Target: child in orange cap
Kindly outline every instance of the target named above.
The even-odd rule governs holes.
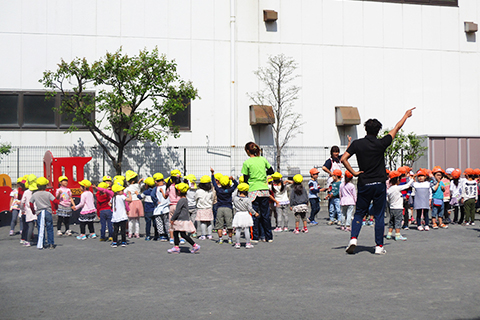
[[[432,207],[431,205],[432,213],[432,226],[435,230],[439,228],[437,227],[446,228],[449,227],[443,223],[444,209],[444,198],[445,184],[441,181],[443,177],[443,170],[439,167],[435,167],[432,172],[434,176],[435,180],[435,184],[432,188]],[[438,224],[436,223],[438,218]]]
[[[432,194],[432,190],[428,181],[426,181],[427,173],[421,168],[417,173],[417,181],[412,184],[412,190],[413,206],[417,213],[417,230],[422,231],[429,231],[429,210],[431,202]],[[425,222],[425,227],[422,226],[422,214]]]
[[[344,220],[342,222],[341,230],[351,231],[350,227],[355,205],[357,200],[357,192],[354,185],[351,181],[353,179],[353,175],[347,170],[345,173],[345,180],[341,183],[340,188],[340,204]]]
[[[461,201],[463,202],[465,210],[465,223],[462,225],[475,225],[474,221],[475,219],[474,214],[475,216],[475,205],[478,194],[478,189],[476,181],[474,179],[474,171],[470,168],[466,168],[464,174],[467,180],[464,183],[462,187],[462,197]]]
[[[340,207],[340,187],[342,174],[341,170],[337,169],[333,171],[333,181],[331,185],[331,189],[326,197],[329,201],[329,216],[330,220],[327,225],[332,225],[336,223],[340,225],[343,218],[342,213]]]
[[[321,188],[317,182],[319,171],[317,168],[312,168],[310,171],[311,178],[308,184],[309,190],[309,194],[308,196],[311,207],[311,211],[309,219],[309,223],[313,225],[319,224],[315,220],[315,216],[319,213],[320,209],[320,197],[318,196],[319,192],[327,191],[327,188]]]
[[[408,239],[402,235],[401,236],[400,230],[402,225],[403,213],[403,200],[402,191],[408,189],[413,184],[414,180],[410,179],[406,184],[400,185],[400,178],[402,174],[398,171],[392,171],[389,175],[390,181],[389,179],[390,187],[387,192],[387,201],[389,205],[390,211],[389,229],[385,239],[392,239],[392,232],[395,227],[395,239],[397,242],[399,240],[404,241]]]

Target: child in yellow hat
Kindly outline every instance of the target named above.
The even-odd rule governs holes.
[[[30,200],[29,204],[32,209],[37,216],[38,234],[37,248],[40,249],[46,248],[55,249],[54,236],[52,210],[51,201],[58,205],[58,201],[51,193],[46,191],[46,187],[50,181],[43,177],[39,177],[36,182],[37,183],[38,191],[34,193]],[[46,230],[48,241],[48,245],[45,237],[45,232]],[[36,210],[34,207],[35,204]]]
[[[94,225],[93,223],[96,217],[96,213],[97,211],[94,202],[94,198],[93,194],[90,190],[92,183],[88,180],[85,179],[79,182],[82,192],[80,202],[76,207],[76,209],[82,209],[80,215],[78,219],[80,223],[80,230],[81,234],[76,238],[79,240],[87,240],[86,231],[86,226],[87,224],[90,233],[88,238],[94,239],[97,237],[95,233]]]
[[[128,218],[128,238],[131,239],[134,233],[136,238],[140,238],[140,217],[144,217],[144,210],[143,205],[141,201],[137,195],[141,193],[140,184],[143,180],[143,179],[138,180],[138,174],[131,170],[127,170],[126,174],[127,186],[124,191],[127,196],[132,198],[132,200],[129,204]]]
[[[241,232],[245,232],[244,233],[246,241],[246,249],[250,249],[254,247],[250,241],[250,229],[253,225],[252,215],[258,218],[259,214],[253,209],[252,202],[248,197],[249,185],[246,183],[242,183],[238,185],[238,191],[236,195],[233,199],[235,210],[235,215],[232,224],[235,229],[235,233],[236,239],[235,248],[240,249],[241,247],[240,242]]]
[[[62,222],[65,226],[65,235],[69,237],[72,233],[69,227],[70,218],[72,214],[72,210],[74,211],[76,210],[71,191],[68,187],[68,177],[64,176],[58,178],[59,183],[59,187],[56,191],[56,199],[59,200],[59,205],[57,211],[57,235],[59,236],[63,235],[61,230]]]
[[[195,201],[197,210],[196,219],[200,224],[201,230],[201,235],[198,240],[212,239],[212,232],[213,226],[212,222],[214,218],[213,213],[213,200],[214,196],[211,177],[207,175],[201,177],[199,185],[197,190],[195,194]]]

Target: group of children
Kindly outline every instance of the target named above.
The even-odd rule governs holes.
[[[192,247],[191,252],[196,253],[201,248],[192,238],[200,240],[213,239],[214,227],[218,233],[217,244],[227,242],[241,249],[240,241],[242,232],[246,240],[245,248],[252,249],[254,241],[250,240],[250,229],[253,225],[252,216],[258,216],[249,197],[249,186],[240,176],[239,183],[231,177],[216,173],[211,168],[211,175],[203,175],[198,184],[194,175],[181,176],[180,170],[173,170],[167,179],[159,172],[150,177],[138,180],[138,174],[129,169],[124,176],[104,177],[97,187],[87,180],[79,182],[81,190],[80,202],[75,204],[66,176],[59,177],[55,195],[46,190],[49,181],[45,178],[28,175],[17,179],[17,187],[11,194],[12,221],[10,235],[15,235],[14,228],[20,217],[21,243],[25,246],[31,246],[35,222],[38,228],[37,248],[55,248],[52,213],[52,202],[57,214],[57,236],[71,236],[70,221],[73,211],[79,210],[80,234],[75,238],[82,240],[97,238],[93,222],[99,217],[101,226],[100,241],[111,241],[111,247],[126,246],[127,238],[140,238],[140,217],[145,218],[145,240],[169,241],[173,246],[168,253],[180,253],[179,245],[188,242]],[[390,217],[386,239],[407,240],[400,232],[401,228],[408,229],[410,223],[416,224],[419,231],[430,230],[430,211],[432,228],[447,228],[449,223],[459,223],[465,225],[474,225],[474,214],[479,191],[480,169],[466,169],[461,179],[461,170],[450,168],[445,171],[435,166],[432,171],[422,168],[415,173],[405,166],[387,173],[387,211]],[[343,176],[341,169],[333,170],[327,186],[323,189],[318,182],[319,170],[313,167],[308,184],[308,192],[304,187],[303,176],[297,173],[292,180],[284,180],[282,175],[276,172],[269,177],[271,214],[275,221],[274,232],[289,232],[288,222],[289,212],[293,212],[295,219],[294,234],[308,233],[307,224],[316,225],[315,217],[320,211],[320,192],[327,192],[329,215],[328,225],[338,225],[341,230],[349,231],[356,202],[357,195],[352,174],[347,170]],[[232,235],[235,229],[235,243]],[[454,217],[450,219],[451,210]],[[413,212],[417,213],[413,220]],[[121,242],[117,241],[120,234]],[[409,214],[412,209],[412,219]],[[154,231],[151,237],[152,225]]]

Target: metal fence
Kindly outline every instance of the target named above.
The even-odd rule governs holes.
[[[185,174],[195,174],[197,178],[208,173],[211,166],[216,171],[236,177],[240,176],[243,162],[248,158],[243,147],[218,146],[214,147],[199,147],[195,146],[177,147],[153,146],[146,145],[144,146],[129,146],[125,150],[122,168],[124,172],[129,169],[133,170],[143,177],[150,176],[157,171],[167,174],[173,169],[179,169]],[[43,158],[46,151],[51,151],[54,157],[70,157],[77,156],[92,157],[85,167],[85,177],[93,182],[98,182],[103,175],[115,175],[115,171],[109,159],[100,146],[86,146],[79,144],[70,147],[54,146],[13,146],[9,155],[3,157],[0,162],[0,173],[8,174],[14,181],[18,177],[27,174],[43,175]],[[309,170],[314,167],[321,168],[323,164],[330,156],[328,147],[285,147],[282,153],[282,160],[280,171],[285,177],[296,170],[307,177]],[[263,154],[275,169],[276,166],[276,149],[272,146],[262,146]],[[355,157],[351,164],[356,167]],[[322,174],[320,178],[326,178]],[[341,148],[342,152],[346,148]]]

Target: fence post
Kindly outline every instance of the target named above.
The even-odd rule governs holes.
[[[184,167],[183,169],[184,173],[184,177],[186,175],[187,171],[186,166],[187,168],[186,159],[186,147],[184,147],[184,159],[183,163],[184,161]]]

